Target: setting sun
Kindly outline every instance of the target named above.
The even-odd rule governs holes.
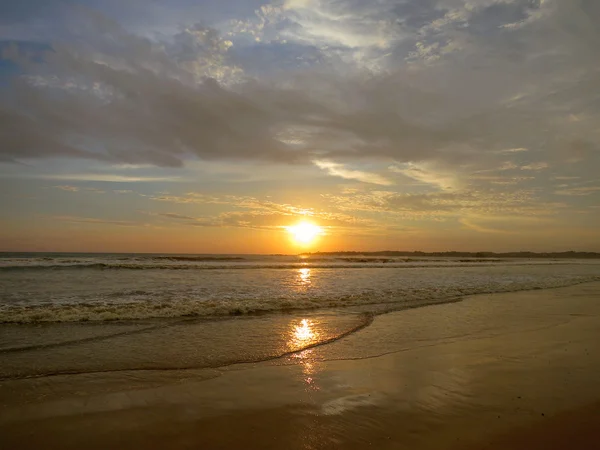
[[[321,235],[323,231],[321,227],[311,223],[303,222],[293,226],[286,227],[287,231],[292,235],[294,240],[299,243],[304,244],[308,244],[312,242],[317,236]]]

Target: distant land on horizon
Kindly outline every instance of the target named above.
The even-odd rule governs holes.
[[[305,252],[300,255],[340,256],[350,256],[354,255],[367,256],[402,256],[413,257],[417,256],[422,257],[465,257],[488,258],[492,257],[499,258],[561,258],[584,259],[600,259],[600,253],[596,252],[578,252],[574,251],[556,252],[531,252],[527,251],[498,253],[494,252],[461,252],[457,251],[435,252],[409,251],[375,251],[371,252],[351,251],[339,251],[335,252]]]

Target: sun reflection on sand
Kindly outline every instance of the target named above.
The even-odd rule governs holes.
[[[295,358],[299,359],[302,370],[303,380],[306,385],[306,389],[312,391],[316,391],[320,389],[316,381],[317,370],[314,363],[311,359],[312,350],[310,349],[301,352],[295,355],[294,354]]]

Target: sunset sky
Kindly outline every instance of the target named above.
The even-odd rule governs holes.
[[[290,253],[339,250],[600,251],[600,0],[283,0],[271,2],[252,0],[22,0],[0,2],[0,250],[213,253]],[[307,245],[294,242],[286,227],[304,221],[320,226],[323,233]]]

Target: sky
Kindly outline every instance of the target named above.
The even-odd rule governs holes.
[[[600,3],[596,0],[174,0],[22,0],[0,2],[0,251],[232,253],[298,253],[304,251],[372,250],[471,251],[600,251]],[[302,221],[318,225],[323,232],[308,245],[295,242],[286,228]]]

